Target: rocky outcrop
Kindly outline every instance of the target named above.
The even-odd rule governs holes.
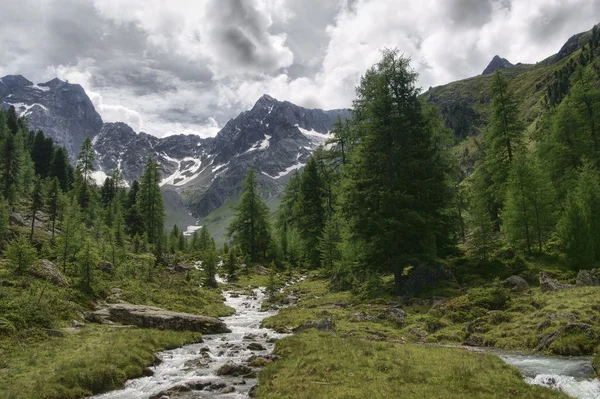
[[[488,65],[483,72],[482,75],[487,75],[492,74],[497,71],[508,68],[513,66],[514,65],[507,60],[507,59],[499,57],[497,54]]]
[[[514,275],[507,278],[504,282],[504,287],[509,289],[512,291],[519,291],[526,290],[530,287],[526,280],[519,276]]]
[[[364,314],[366,313],[359,312],[357,313],[353,313],[348,316],[348,320],[351,322],[375,322],[379,321],[379,318],[375,316],[369,315]]]
[[[127,303],[118,303],[114,304],[108,304],[103,308],[86,317],[87,320],[96,321],[109,319],[110,321],[133,325],[144,328],[153,328],[165,330],[186,331],[200,332],[206,334],[213,334],[230,332],[225,323],[218,319],[210,317],[169,311],[161,308],[151,306],[139,305],[135,305]]]
[[[590,270],[580,270],[577,276],[576,281],[576,286],[600,286],[600,270],[596,269]]]
[[[0,78],[0,108],[7,109],[13,105],[18,115],[27,117],[29,129],[41,130],[59,144],[66,147],[70,157],[74,160],[82,144],[86,137],[95,137],[99,132],[103,124],[101,117],[96,111],[93,104],[81,86],[77,84],[71,84],[56,78],[46,83],[34,84],[22,76],[18,75],[11,75]]]
[[[595,339],[595,334],[592,326],[588,324],[582,323],[572,323],[562,327],[543,337],[542,338],[534,350],[538,351],[549,348],[550,346],[555,340],[564,335],[574,333],[583,333],[587,339],[591,340]]]
[[[42,259],[37,262],[31,267],[30,272],[34,276],[48,280],[55,284],[60,286],[64,286],[68,285],[68,280],[56,266],[50,261],[46,259]]]
[[[559,282],[555,279],[551,277],[548,273],[542,271],[539,276],[540,288],[542,292],[551,292],[558,291],[566,289],[573,288],[573,286],[568,284],[564,284]]]

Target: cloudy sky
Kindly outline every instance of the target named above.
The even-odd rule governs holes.
[[[136,130],[162,136],[177,133],[195,133],[204,136],[214,135],[230,118],[247,109],[264,93],[308,107],[335,108],[350,106],[361,74],[380,57],[379,49],[396,47],[411,58],[424,88],[479,74],[496,53],[514,62],[533,63],[555,53],[572,34],[589,29],[600,20],[600,0],[17,0],[0,0],[0,75],[21,74],[38,83],[57,77],[83,85],[105,121],[125,121]]]

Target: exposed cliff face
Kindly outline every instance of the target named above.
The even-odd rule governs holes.
[[[483,72],[482,75],[488,75],[500,70],[512,67],[514,65],[507,60],[507,59],[499,57],[498,55],[494,56],[494,57],[490,63]]]
[[[150,155],[162,165],[164,187],[170,186],[170,197],[176,191],[186,198],[189,208],[196,217],[205,216],[222,205],[231,197],[241,190],[241,184],[249,168],[257,171],[263,192],[268,198],[279,195],[290,173],[303,167],[314,150],[328,138],[328,133],[338,117],[349,118],[350,114],[348,110],[328,111],[301,108],[288,102],[280,102],[267,95],[259,99],[252,109],[229,121],[215,138],[204,139],[191,135],[170,136],[162,139],[142,133],[137,134],[128,126],[122,123],[106,123],[94,141],[99,181],[112,170],[120,168],[128,181],[139,178],[143,170],[145,161]]]
[[[72,159],[74,159],[86,137],[95,137],[101,130],[103,122],[83,88],[79,85],[67,83],[58,79],[54,79],[45,83],[35,84],[20,75],[10,75],[0,78],[0,108],[7,109],[12,105],[20,115],[27,116],[30,128],[36,130],[43,130],[45,134],[53,138],[57,143],[66,147]]]

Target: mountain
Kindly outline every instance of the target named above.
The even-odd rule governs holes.
[[[482,75],[488,75],[500,70],[512,67],[513,65],[507,59],[499,57],[497,54],[492,60],[490,63],[483,72]]]
[[[241,190],[241,184],[249,168],[257,171],[262,192],[267,201],[276,199],[293,171],[303,168],[313,151],[328,139],[328,134],[338,117],[351,118],[349,110],[324,111],[319,109],[307,109],[263,95],[250,110],[245,112],[228,122],[214,138],[203,139],[193,135],[182,135],[159,138],[143,133],[137,133],[124,123],[106,123],[93,141],[96,154],[96,180],[101,183],[109,172],[119,168],[128,182],[139,178],[143,171],[145,161],[150,155],[160,163],[164,178],[162,182],[165,201],[173,206],[169,209],[169,221],[190,222],[190,214],[195,218],[205,217],[224,204]],[[187,209],[180,208],[183,203]]]
[[[0,108],[7,109],[13,105],[19,114],[27,116],[30,128],[36,130],[42,130],[59,144],[66,147],[73,161],[86,137],[95,137],[103,127],[103,122],[83,88],[77,84],[72,84],[56,79],[45,83],[35,84],[20,75],[8,75],[0,79]]]
[[[572,36],[559,51],[559,52],[535,64],[518,64],[500,70],[508,79],[510,89],[514,92],[519,108],[521,119],[525,122],[528,131],[535,131],[538,119],[546,108],[546,104],[554,99],[560,103],[565,93],[564,88],[565,82],[573,73],[581,61],[584,46],[588,44],[592,36],[592,30]],[[452,129],[459,144],[457,150],[461,159],[463,170],[467,173],[471,172],[479,153],[478,135],[485,131],[491,108],[490,88],[493,74],[485,74],[431,88],[422,95],[424,99],[438,108],[448,128]],[[600,56],[600,49],[596,48],[593,58]],[[491,62],[492,69],[502,63]],[[593,63],[587,63],[585,68],[593,68]]]

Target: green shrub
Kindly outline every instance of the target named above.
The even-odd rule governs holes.
[[[472,306],[479,307],[491,310],[504,310],[510,298],[509,291],[497,285],[490,288],[474,288],[470,290],[467,295]]]

